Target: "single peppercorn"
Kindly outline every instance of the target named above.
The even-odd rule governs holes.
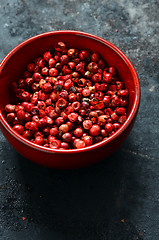
[[[111,123],[107,123],[105,126],[106,133],[107,132],[111,132],[113,128],[113,125]]]
[[[92,125],[92,121],[90,120],[84,120],[83,123],[83,128],[87,130],[91,129]]]
[[[78,114],[76,113],[71,113],[68,115],[68,119],[72,122],[76,122],[78,118]]]
[[[59,131],[63,131],[61,132],[65,133],[69,131],[69,126],[67,124],[63,124],[59,127]]]
[[[75,146],[77,149],[82,148],[86,147],[85,146],[85,142],[82,140],[81,140],[77,141],[77,143],[75,145]]]
[[[43,145],[44,140],[43,139],[41,136],[37,136],[36,138],[35,136],[35,143],[39,145]]]
[[[72,137],[72,135],[71,134],[67,132],[68,133],[64,133],[62,136],[63,141],[67,143],[69,143],[71,141]]]
[[[24,131],[24,127],[22,125],[16,124],[18,125],[14,125],[13,130],[17,132],[18,134],[22,135]]]
[[[99,125],[95,124],[90,128],[90,130],[89,131],[92,137],[93,136],[98,136],[100,133],[101,129]]]
[[[61,92],[62,90],[62,86],[58,84],[58,85],[55,86],[55,90],[58,92]]]
[[[76,128],[73,133],[75,137],[79,138],[83,135],[83,131],[82,128]]]
[[[54,139],[50,142],[50,145],[49,143],[50,148],[55,149],[56,149],[60,148],[61,142],[60,140]]]

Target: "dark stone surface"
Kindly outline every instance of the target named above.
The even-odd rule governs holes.
[[[60,171],[43,168],[32,163],[20,156],[9,144],[0,133],[0,239],[5,240],[53,240],[159,240],[159,159],[158,155],[159,145],[159,122],[158,118],[159,106],[159,84],[158,57],[159,47],[158,43],[159,31],[158,25],[159,17],[157,10],[159,6],[158,0],[147,1],[143,0],[116,0],[112,1],[104,0],[99,1],[51,0],[44,1],[38,0],[27,1],[23,0],[0,0],[0,18],[1,22],[0,35],[0,61],[16,45],[29,37],[46,31],[66,29],[80,30],[95,34],[108,40],[117,46],[130,58],[138,73],[141,85],[141,103],[138,116],[132,132],[119,150],[108,159],[98,164],[88,168],[71,171]]]

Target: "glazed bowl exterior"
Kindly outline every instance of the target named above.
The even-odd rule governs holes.
[[[140,98],[140,86],[137,74],[131,62],[124,54],[124,53],[111,43],[97,36],[87,33],[76,31],[69,31],[56,31],[44,33],[33,37],[23,42],[14,48],[2,61],[0,65],[0,125],[2,132],[11,145],[22,155],[26,158],[38,164],[49,167],[60,169],[69,169],[87,166],[102,160],[114,152],[123,142],[130,132],[133,126],[139,106]],[[116,133],[107,139],[101,142],[82,149],[62,150],[54,150],[39,146],[25,139],[14,131],[7,122],[4,116],[3,110],[5,105],[9,102],[9,85],[11,81],[15,81],[20,78],[25,70],[26,65],[37,57],[42,55],[46,51],[52,48],[59,41],[63,41],[68,48],[87,49],[93,52],[98,52],[109,65],[117,68],[119,76],[124,82],[129,91],[129,101],[127,110],[128,114],[128,117],[126,121]]]

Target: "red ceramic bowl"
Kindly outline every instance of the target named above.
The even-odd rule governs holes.
[[[134,123],[139,106],[140,98],[140,88],[138,76],[131,62],[123,53],[123,52],[111,43],[101,38],[91,34],[75,31],[55,31],[41,34],[33,37],[23,42],[14,48],[3,60],[0,65],[0,126],[3,133],[6,138],[17,151],[26,158],[32,161],[45,166],[61,169],[68,169],[82,167],[98,162],[107,157],[117,149],[123,142],[128,135]],[[67,47],[82,49],[88,49],[93,52],[94,51],[98,52],[110,66],[114,66],[118,69],[119,76],[124,82],[129,91],[128,117],[126,121],[116,133],[104,141],[82,149],[62,150],[54,150],[39,146],[23,138],[14,131],[7,122],[4,116],[3,111],[4,106],[9,102],[9,92],[8,90],[10,81],[16,81],[23,73],[27,64],[37,57],[42,55],[47,50],[54,46],[59,40],[65,42]]]

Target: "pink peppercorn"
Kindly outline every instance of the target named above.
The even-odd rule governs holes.
[[[50,58],[49,61],[49,68],[53,68],[55,64],[55,60],[52,58]]]
[[[77,96],[73,93],[71,93],[71,95],[70,93],[68,97],[70,102],[72,102],[76,101]]]
[[[58,42],[55,47],[55,50],[59,51],[63,51],[64,50],[66,46],[65,47],[65,43],[61,42]]]
[[[69,147],[68,143],[64,142],[61,142],[61,146],[60,147],[64,149],[68,149]]]
[[[64,85],[64,89],[67,90],[69,90],[73,85],[73,81],[72,83],[71,79],[69,79],[65,81]]]
[[[15,107],[15,111],[16,113],[20,110],[24,110],[24,106],[22,105],[16,105]]]
[[[18,119],[21,120],[25,119],[25,111],[21,110],[19,110],[19,112],[18,110],[16,114]]]
[[[57,135],[59,131],[58,131],[57,127],[54,127],[50,129],[50,135],[55,136]]]
[[[121,125],[124,124],[125,120],[126,122],[126,116],[124,115],[125,116],[120,116],[118,120],[118,121]]]
[[[30,96],[29,92],[23,91],[21,95],[22,102],[23,101],[29,101],[30,100]]]
[[[59,127],[59,131],[63,131],[61,132],[65,133],[69,131],[69,126],[67,124],[63,124]]]
[[[86,97],[90,96],[91,92],[88,88],[86,88],[82,91],[82,95],[85,97]]]
[[[37,125],[37,123],[32,121],[33,122],[27,122],[25,125],[25,129],[29,130],[33,133],[34,133],[38,130]]]
[[[34,73],[33,75],[33,79],[35,82],[39,82],[42,78],[41,74],[39,73]]]
[[[8,113],[6,119],[7,117],[7,121],[12,123],[13,121],[14,123],[15,117],[15,113]]]
[[[94,82],[100,82],[102,78],[102,75],[99,73],[97,73],[93,75],[92,80]]]
[[[89,51],[87,50],[81,50],[79,54],[79,57],[82,61],[83,60],[87,59],[89,55]]]
[[[85,146],[85,142],[82,140],[80,140],[76,142],[75,147],[78,149],[86,147]]]
[[[120,101],[120,105],[121,107],[125,107],[128,103],[128,101],[129,100],[120,98],[119,101]]]
[[[119,123],[113,123],[113,130],[116,131],[121,127],[121,124]]]
[[[38,66],[41,68],[44,68],[46,65],[46,61],[44,59],[40,59],[38,62]]]
[[[60,58],[60,62],[62,65],[66,65],[68,63],[69,59],[70,58],[66,55],[62,55]]]
[[[83,139],[84,143],[85,141],[85,146],[91,146],[93,144],[93,140],[91,136],[86,135]]]
[[[100,61],[99,59],[98,66],[100,69],[104,69],[105,67],[105,62],[102,58]]]
[[[58,117],[57,119],[56,117],[55,123],[58,127],[59,126],[64,123],[64,119],[62,117]]]
[[[49,145],[50,147],[50,148],[54,149],[58,149],[60,147],[61,143],[61,142],[62,141],[55,139],[51,141]]]
[[[41,136],[37,136],[36,138],[35,136],[35,144],[42,145],[43,145],[43,141],[44,142],[42,137]]]
[[[46,127],[42,130],[42,133],[46,136],[48,136],[50,132],[50,127],[48,126]]]
[[[106,121],[108,118],[108,116],[106,115],[100,115],[98,118],[98,124],[101,126],[105,126],[106,122]]]
[[[71,58],[76,58],[78,55],[78,50],[76,49],[69,49],[68,52],[68,56]]]
[[[101,129],[101,135],[104,139],[107,135],[107,133],[105,129]]]
[[[57,102],[56,101],[56,106],[60,108],[63,108],[67,106],[67,101],[63,98],[59,98]]]
[[[7,104],[5,107],[5,112],[9,113],[14,112],[15,108],[15,105]]]
[[[42,118],[46,116],[46,114],[44,110],[40,109],[39,110],[39,117]]]
[[[25,130],[22,135],[22,137],[27,138],[25,139],[31,140],[32,135],[30,131],[26,130]]]
[[[21,125],[18,124],[13,126],[13,130],[17,132],[18,134],[22,135],[24,131],[24,127]]]
[[[118,116],[114,111],[111,115],[111,117],[113,121],[117,121],[119,117]]]
[[[78,114],[76,113],[71,113],[68,115],[68,119],[72,122],[76,122],[78,118]]]
[[[68,133],[64,133],[62,136],[63,141],[67,143],[69,143],[71,141],[72,137],[72,135],[71,134],[67,132]]]
[[[47,126],[47,122],[45,118],[41,118],[37,123],[37,125],[39,129],[43,129]]]
[[[97,73],[98,69],[98,67],[97,63],[93,62],[89,63],[87,67],[88,71],[95,73]]]
[[[71,70],[75,70],[76,66],[77,65],[73,62],[69,62],[68,65]]]
[[[27,65],[27,68],[29,72],[33,72],[34,70],[34,65],[35,67],[34,63],[31,63]]]
[[[25,81],[25,85],[28,87],[32,85],[34,80],[32,79],[34,78],[27,78]]]
[[[111,123],[107,123],[105,126],[105,130],[108,132],[111,132],[113,128],[113,125]]]
[[[50,68],[49,72],[49,76],[54,77],[56,77],[58,74],[58,70],[55,68]]]
[[[112,75],[111,74],[104,71],[103,74],[103,79],[106,83],[110,83],[112,80]]]
[[[40,73],[41,71],[40,67],[37,65],[35,65],[34,70],[35,73]]]
[[[44,60],[48,62],[49,60],[50,58],[51,60],[51,53],[48,51],[44,53],[43,56]]]
[[[123,97],[127,98],[128,96],[128,89],[122,89],[124,90],[119,90],[117,93],[117,94],[119,97]]]
[[[125,114],[125,108],[123,107],[117,107],[115,110],[116,114],[119,116],[121,116]]]
[[[93,53],[91,57],[92,61],[95,62],[99,62],[100,58],[98,53]]]
[[[95,124],[90,128],[90,130],[89,131],[92,137],[93,136],[98,136],[100,133],[101,129],[99,125]]]
[[[51,92],[52,88],[51,84],[49,83],[45,83],[42,88],[42,90],[46,93]]]
[[[78,102],[76,101],[72,103],[72,107],[74,111],[78,111],[80,108],[81,104]]]
[[[91,129],[92,125],[92,121],[90,120],[84,120],[83,123],[83,128],[87,130]]]
[[[83,131],[82,128],[76,128],[73,133],[75,137],[79,138],[83,135]]]
[[[115,76],[117,72],[115,68],[116,67],[109,67],[109,69],[108,69],[110,74],[113,76]]]

